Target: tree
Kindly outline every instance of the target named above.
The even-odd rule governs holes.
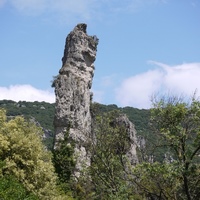
[[[7,176],[0,177],[0,199],[7,200],[20,200],[24,199],[31,200],[38,200],[38,197],[32,193],[27,190],[23,185],[23,184],[18,181],[15,177],[7,175]]]
[[[81,170],[79,177],[74,177],[73,172],[76,161],[74,154],[74,142],[68,138],[68,134],[66,132],[64,140],[62,140],[57,144],[59,148],[54,149],[54,161],[57,173],[58,173],[61,186],[67,194],[71,188],[71,190],[74,197],[79,200],[106,199],[114,199],[118,200],[130,198],[132,195],[131,187],[126,180],[125,164],[128,163],[125,155],[130,146],[127,134],[123,125],[117,126],[116,118],[119,117],[120,113],[115,111],[101,115],[97,114],[97,108],[92,108],[93,122],[93,132],[90,136],[85,144],[87,151],[91,158],[91,165]]]
[[[74,157],[74,150],[75,146],[74,141],[70,140],[69,141],[69,136],[68,132],[69,132],[68,130],[64,137],[64,139],[57,142],[57,148],[54,149],[53,154],[53,161],[55,168],[56,173],[58,174],[60,187],[61,187],[64,193],[67,194],[71,195],[70,192],[72,188],[73,181],[72,179],[72,175],[74,171],[76,163],[76,161]]]
[[[127,168],[128,164],[128,161],[126,157],[126,153],[130,146],[130,141],[129,141],[125,127],[116,123],[116,119],[121,113],[115,111],[110,112],[95,116],[94,127],[94,137],[90,144],[91,160],[91,165],[89,168],[89,172],[91,179],[91,183],[95,192],[94,199],[131,199],[133,195],[132,190],[132,186],[128,182],[127,176],[128,176]]]
[[[42,143],[41,138],[43,134],[40,128],[33,123],[26,121],[21,117],[16,117],[8,121],[7,122],[6,114],[5,110],[0,110],[0,160],[3,164],[0,170],[0,176],[3,177],[11,176],[24,185],[24,186],[28,191],[32,192],[36,195],[41,199],[47,200],[54,199],[58,197],[57,187],[56,185],[57,181],[57,177],[54,172],[54,168],[51,159],[51,155],[45,148]]]
[[[162,161],[153,163],[143,163],[137,166],[134,170],[135,177],[137,177],[136,182],[139,187],[146,195],[151,197],[151,199],[185,199],[189,200],[196,199],[200,196],[200,123],[200,103],[194,96],[191,101],[186,103],[182,98],[173,97],[163,98],[161,100],[153,102],[154,108],[150,110],[152,114],[151,123],[157,138],[157,144],[155,150],[161,149],[165,148],[165,154]]]
[[[138,199],[163,200],[172,200],[181,199],[183,198],[178,198],[177,193],[179,189],[180,185],[179,174],[180,173],[179,168],[175,162],[173,163],[163,163],[157,162],[151,163],[147,162],[143,162],[143,163],[136,165],[132,172],[132,179],[131,181],[134,186],[135,184],[134,193],[138,195]]]

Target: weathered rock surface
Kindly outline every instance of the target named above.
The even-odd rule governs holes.
[[[134,165],[138,163],[138,159],[136,149],[137,147],[137,143],[136,130],[134,125],[128,118],[125,114],[121,114],[120,116],[116,118],[116,122],[119,127],[120,125],[125,127],[125,132],[126,130],[127,137],[129,141],[129,148],[126,153],[126,157],[127,157],[131,165]]]
[[[90,156],[86,150],[85,144],[90,136],[91,130],[91,115],[90,111],[91,95],[90,89],[91,89],[94,72],[94,63],[96,56],[98,41],[97,36],[89,36],[86,31],[87,25],[85,24],[78,24],[71,33],[67,36],[66,41],[64,53],[62,60],[62,68],[60,69],[59,74],[54,82],[56,99],[55,114],[54,124],[55,130],[55,149],[59,140],[64,138],[67,130],[69,131],[69,137],[76,143],[75,149],[76,163],[75,175],[79,177],[79,173],[84,165],[90,165]]]
[[[91,138],[96,138],[90,134],[94,134],[90,107],[92,97],[90,90],[92,85],[92,81],[94,73],[94,63],[96,56],[98,41],[97,37],[87,35],[86,28],[86,24],[78,24],[71,33],[67,36],[64,53],[62,60],[62,67],[59,72],[59,74],[56,78],[53,84],[55,87],[56,102],[54,123],[55,131],[55,144],[54,148],[59,148],[59,140],[63,140],[65,135],[67,135],[69,139],[68,141],[73,140],[75,147],[76,166],[75,167],[74,176],[79,176],[83,168],[89,166],[91,162],[90,152],[87,151],[87,145]],[[117,125],[123,125],[126,130],[128,140],[130,144],[126,154],[131,164],[135,165],[138,161],[136,150],[137,139],[136,138],[136,131],[134,125],[129,120],[126,115],[120,115],[115,121]]]

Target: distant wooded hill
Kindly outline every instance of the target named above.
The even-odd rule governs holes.
[[[0,100],[0,108],[4,108],[7,112],[7,116],[15,116],[22,115],[26,118],[31,119],[29,118],[34,118],[43,128],[44,130],[48,131],[48,141],[46,141],[47,145],[48,146],[52,147],[52,141],[54,129],[53,124],[55,106],[54,102],[53,104],[45,102],[31,102],[21,101],[17,102],[10,100]],[[138,135],[142,136],[147,139],[153,139],[150,135],[149,127],[148,127],[150,115],[150,110],[144,109],[139,109],[131,107],[125,107],[121,108],[114,104],[109,105],[105,105],[97,103],[94,103],[98,109],[98,113],[108,112],[113,110],[117,110],[126,114],[130,120],[134,123]]]

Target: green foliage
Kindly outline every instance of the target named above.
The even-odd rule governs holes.
[[[116,119],[121,113],[117,111],[112,111],[112,112],[101,114],[103,115],[96,115],[93,122],[94,127],[95,127],[93,140],[88,141],[86,149],[87,148],[90,153],[91,159],[91,166],[88,167],[82,170],[80,176],[76,177],[72,176],[75,165],[74,152],[74,143],[68,138],[68,134],[65,134],[65,138],[56,145],[60,148],[55,149],[54,156],[54,161],[56,168],[56,170],[59,175],[60,180],[62,189],[68,194],[71,188],[73,196],[78,200],[83,200],[116,199],[120,200],[125,199],[133,199],[132,189],[132,185],[128,184],[126,177],[127,174],[128,162],[125,155],[130,146],[126,131],[124,126],[117,125]]]
[[[178,193],[176,192],[180,190],[180,173],[181,169],[177,162],[169,163],[157,163],[159,162],[151,163],[147,163],[143,162],[142,164],[138,164],[133,170],[132,174],[134,178],[132,182],[137,184],[135,184],[136,188],[135,191],[137,191],[140,196],[143,197],[151,199],[156,199],[165,200],[169,199],[172,200],[179,199]]]
[[[16,180],[23,184],[27,191],[32,192],[42,199],[54,199],[57,195],[56,184],[57,178],[54,173],[54,169],[53,165],[51,161],[51,155],[44,147],[41,141],[42,131],[34,124],[30,122],[26,121],[21,117],[17,117],[7,121],[5,111],[0,109],[0,159],[3,164],[1,168],[0,175],[2,177],[6,177],[11,176],[16,178]]]
[[[140,109],[129,107],[127,107],[121,108],[114,104],[109,105],[105,105],[97,103],[92,103],[91,107],[92,107],[93,112],[98,115],[102,115],[103,114],[111,111],[116,110],[123,113],[127,115],[130,121],[134,124],[139,135],[145,136],[146,137],[149,132],[149,125],[148,125],[150,117],[150,110],[144,109]]]
[[[53,152],[53,156],[54,154],[53,160],[56,172],[58,174],[60,183],[59,183],[61,188],[65,193],[69,193],[69,192],[71,188],[72,177],[71,176],[74,170],[76,162],[75,163],[74,152],[74,148],[75,146],[73,141],[69,140],[68,134],[66,133],[64,137],[64,140],[61,140],[56,143],[57,147]]]
[[[56,105],[45,102],[40,102],[34,101],[36,102],[30,102],[22,101],[16,102],[9,100],[0,100],[0,108],[2,108],[6,110],[7,112],[7,116],[24,116],[26,119],[34,117],[41,125],[43,128],[52,130],[53,132],[53,122],[55,110],[55,106]]]
[[[148,157],[153,154],[152,150],[153,144],[157,142],[157,137],[155,133],[152,130],[149,123],[150,119],[150,114],[151,116],[150,110],[144,109],[139,109],[130,107],[126,107],[122,108],[117,107],[117,105],[113,104],[109,105],[105,105],[97,103],[92,103],[91,106],[91,112],[94,119],[96,115],[102,116],[106,113],[108,113],[112,111],[118,111],[118,112],[126,114],[129,119],[135,126],[135,128],[137,132],[137,136],[145,140],[145,149],[138,149],[138,153],[140,161],[146,159],[144,158],[145,156]]]
[[[0,199],[5,200],[38,200],[38,197],[28,191],[27,190],[23,185],[23,184],[18,181],[15,177],[6,175],[8,176],[6,176],[0,177]]]
[[[138,184],[146,194],[155,196],[159,199],[197,199],[200,194],[200,160],[199,156],[200,152],[200,102],[194,98],[189,103],[185,103],[182,99],[175,97],[171,97],[167,98],[163,98],[159,101],[154,101],[154,107],[151,111],[152,115],[151,121],[154,131],[157,136],[157,143],[154,150],[165,149],[165,155],[163,155],[163,163],[145,163],[136,167],[138,174]],[[169,158],[165,157],[168,152]]]
[[[55,111],[55,104],[51,104],[46,102],[30,102],[22,101],[16,102],[9,100],[0,100],[0,108],[4,108],[7,112],[7,116],[22,116],[27,119],[33,118],[45,129],[49,130],[49,132],[53,134],[51,134],[46,138],[43,141],[49,150],[52,150],[53,146],[53,140],[54,136],[53,133],[54,131],[53,122]],[[109,105],[105,105],[97,103],[92,103],[91,105],[92,109],[95,108],[92,112],[96,115],[100,115],[104,113],[105,112],[109,112],[115,110],[125,113],[134,124],[138,134],[145,138],[147,142],[147,146],[156,139],[150,130],[148,125],[150,116],[150,111],[148,110],[129,107],[121,108],[117,107],[117,105],[113,104]]]
[[[130,146],[126,131],[124,126],[117,125],[115,119],[121,114],[117,111],[113,111],[108,113],[105,113],[101,116],[96,116],[95,125],[95,130],[94,130],[96,138],[91,142],[90,146],[90,150],[92,158],[92,163],[89,169],[90,174],[91,178],[91,183],[95,192],[95,197],[92,199],[129,199],[132,194],[131,190],[131,186],[127,184],[126,176],[127,160],[125,155]]]
[[[54,104],[52,104],[44,102],[40,102],[34,101],[36,102],[30,102],[22,101],[16,102],[9,100],[0,100],[0,108],[2,108],[6,110],[8,118],[12,118],[16,116],[23,116],[25,119],[30,120],[34,119],[35,122],[39,122],[39,125],[44,129],[48,131],[48,133],[47,137],[43,139],[43,143],[46,145],[49,150],[52,150],[53,146],[53,141],[54,133],[53,135],[54,130],[53,123],[55,108]]]
[[[56,179],[51,161],[51,155],[44,148],[41,143],[41,129],[37,127],[32,123],[25,120],[21,117],[7,119],[4,111],[0,110],[0,180],[0,194],[4,195],[3,191],[7,184],[11,186],[8,190],[8,196],[17,192],[17,186],[20,194],[33,199],[38,197],[30,195],[35,194],[42,199],[70,199],[71,193],[77,200],[91,199],[89,200],[130,199],[139,200],[150,199],[157,200],[198,199],[200,193],[200,102],[194,98],[189,102],[184,102],[182,98],[168,97],[154,102],[154,107],[150,110],[141,110],[129,107],[119,108],[115,105],[105,105],[94,103],[91,106],[91,112],[93,117],[94,139],[88,142],[87,148],[91,154],[92,162],[91,166],[83,171],[81,176],[74,181],[72,176],[75,165],[74,150],[74,143],[69,139],[67,133],[64,139],[58,143],[59,147],[54,152],[54,163],[59,179],[59,188],[55,187]],[[41,105],[38,101],[33,104],[26,102],[16,102],[4,100],[0,102],[0,107],[8,108],[9,116],[20,115],[24,114],[27,118],[34,117],[45,128],[52,126],[54,111],[53,105],[42,102],[45,109],[41,109]],[[115,119],[121,112],[126,113],[131,121],[134,123],[138,134],[146,139],[145,156],[141,156],[140,163],[134,169],[130,167],[125,155],[129,144],[124,126],[116,126]],[[153,158],[153,163],[148,160],[151,155]],[[53,142],[49,140],[49,145]],[[63,194],[58,197],[58,193]]]
[[[151,162],[147,159],[143,161],[130,171],[127,171],[123,164],[123,156],[119,159],[118,149],[121,143],[116,141],[125,141],[124,138],[119,138],[116,133],[120,130],[115,129],[111,126],[112,116],[102,114],[97,104],[93,109],[99,111],[100,115],[96,116],[97,130],[96,141],[93,146],[93,162],[90,169],[93,183],[96,191],[97,199],[146,199],[173,200],[181,199],[186,200],[198,199],[200,195],[200,108],[200,102],[194,98],[189,102],[184,102],[183,99],[175,97],[168,97],[154,102],[154,108],[151,109],[151,130],[146,138],[147,139],[151,137],[151,143],[148,147],[149,152],[146,157],[153,156]],[[119,135],[123,135],[123,130]]]
[[[148,133],[149,126],[148,125],[150,117],[150,111],[146,109],[140,109],[129,107],[123,107],[125,108],[121,108],[121,111],[127,115],[130,121],[134,123],[135,126],[138,133],[140,133],[140,135],[145,136],[147,135],[144,133]]]

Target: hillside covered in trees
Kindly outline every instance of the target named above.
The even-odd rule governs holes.
[[[21,101],[17,102],[10,100],[0,100],[0,108],[4,108],[7,112],[7,116],[10,117],[18,116],[22,116],[27,119],[34,118],[36,122],[38,122],[45,131],[47,134],[47,144],[49,148],[53,148],[51,143],[53,142],[52,137],[53,139],[54,128],[53,123],[55,111],[55,104],[53,104],[45,102],[31,102]],[[133,123],[134,124],[138,134],[146,138],[147,137],[148,138],[149,129],[148,125],[150,116],[150,111],[145,109],[140,109],[129,107],[127,107],[121,108],[114,104],[110,105],[105,105],[97,103],[93,103],[98,107],[98,112],[102,114],[108,112],[115,110],[125,113],[128,117]]]
[[[115,105],[103,105],[95,103],[91,105],[91,112],[94,112],[96,128],[96,139],[87,143],[87,147],[90,151],[92,160],[91,165],[84,170],[82,176],[74,178],[73,173],[75,165],[76,159],[74,155],[73,141],[70,142],[67,136],[57,145],[61,148],[50,151],[41,143],[45,138],[41,126],[43,130],[47,129],[53,132],[52,123],[53,119],[54,105],[43,102],[17,102],[6,100],[0,101],[0,195],[1,199],[10,200],[16,200],[28,199],[32,200],[41,199],[48,199],[57,200],[61,199],[90,200],[96,200],[113,199],[122,200],[126,199],[135,200],[195,200],[199,198],[200,190],[200,102],[194,98],[189,103],[175,97],[168,97],[154,102],[154,107],[150,110],[140,110],[129,107],[123,108],[119,108]],[[113,121],[121,112],[125,112],[134,122],[138,133],[138,137],[144,137],[148,144],[141,149],[139,145],[137,150],[139,162],[133,167],[126,158],[125,153],[130,143],[127,139],[126,132],[123,125],[117,126],[113,126]],[[53,138],[53,134],[48,135]]]

